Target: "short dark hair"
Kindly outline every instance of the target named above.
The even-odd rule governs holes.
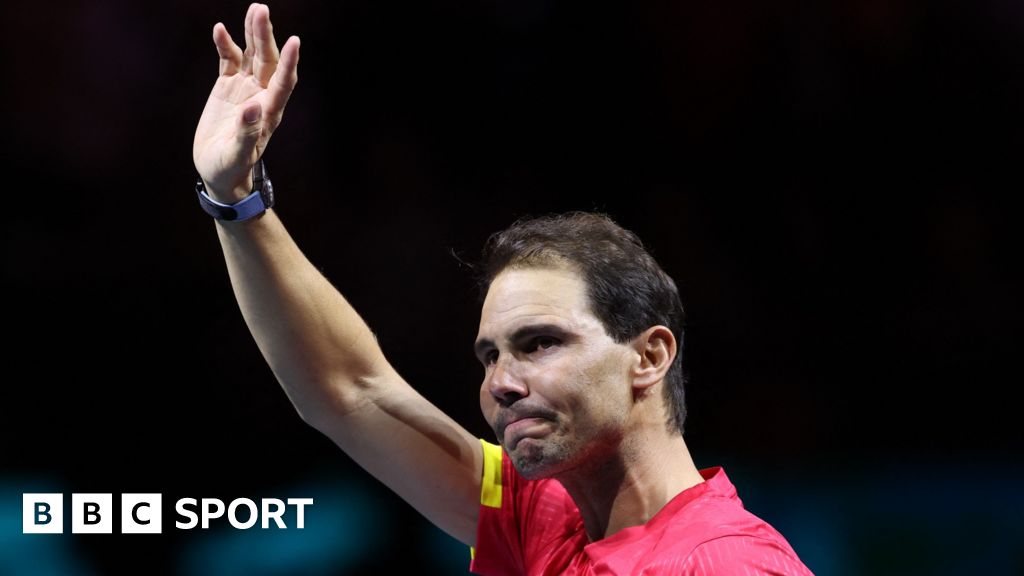
[[[668,426],[682,432],[686,414],[684,387],[686,380],[682,365],[684,311],[676,284],[647,251],[634,233],[621,227],[606,215],[598,213],[573,212],[518,220],[505,230],[493,234],[485,243],[479,273],[481,296],[485,296],[494,278],[507,268],[544,267],[568,264],[584,277],[591,310],[602,323],[606,332],[618,343],[629,341],[651,326],[662,325],[670,329],[677,341],[677,354],[665,377],[664,398],[669,410]]]

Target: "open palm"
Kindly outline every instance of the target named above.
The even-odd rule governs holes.
[[[217,23],[213,30],[213,38],[220,57],[219,76],[212,90],[197,127],[193,147],[194,163],[211,196],[223,202],[232,203],[247,195],[251,187],[251,169],[263,153],[271,136],[281,121],[286,104],[297,82],[297,67],[299,55],[299,37],[291,36],[279,52],[274,38],[267,5],[253,3],[249,7],[245,21],[245,51],[234,43],[223,24]]]

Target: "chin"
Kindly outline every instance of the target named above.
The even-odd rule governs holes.
[[[515,449],[507,454],[518,473],[526,479],[531,480],[550,478],[569,468],[567,451],[563,447],[526,439],[518,443]]]

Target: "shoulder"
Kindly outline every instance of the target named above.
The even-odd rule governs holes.
[[[797,557],[793,550],[783,541],[755,536],[743,535],[730,535],[709,540],[699,545],[686,557],[681,567],[683,573],[698,576],[727,573],[748,574],[760,574],[811,575],[810,571]]]
[[[664,531],[649,556],[651,562],[644,574],[679,573],[699,576],[717,574],[781,574],[802,576],[811,574],[783,536],[769,524],[743,507],[734,487],[721,468],[702,470],[706,483],[689,495],[681,494],[683,502],[670,503],[671,517],[665,519]]]
[[[560,483],[554,480],[528,480],[520,476],[500,447],[482,441],[484,446],[484,465],[476,543],[471,568],[472,573],[494,575],[533,573],[561,573],[581,551],[586,542],[578,510]]]

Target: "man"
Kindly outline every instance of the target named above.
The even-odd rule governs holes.
[[[722,469],[696,470],[683,438],[683,383],[680,355],[682,310],[675,284],[643,249],[638,239],[603,216],[578,214],[521,222],[489,240],[484,269],[485,296],[475,350],[486,371],[480,393],[481,407],[501,447],[478,440],[419,395],[392,369],[363,320],[300,252],[270,207],[273,202],[258,162],[297,82],[299,39],[291,36],[278,53],[266,5],[252,4],[245,19],[245,51],[234,43],[221,23],[214,26],[213,37],[220,56],[220,73],[199,123],[194,142],[194,161],[203,182],[196,187],[204,208],[214,217],[236,297],[258,346],[300,415],[442,529],[475,549],[471,569],[479,574],[810,574],[780,534],[744,510]]]

